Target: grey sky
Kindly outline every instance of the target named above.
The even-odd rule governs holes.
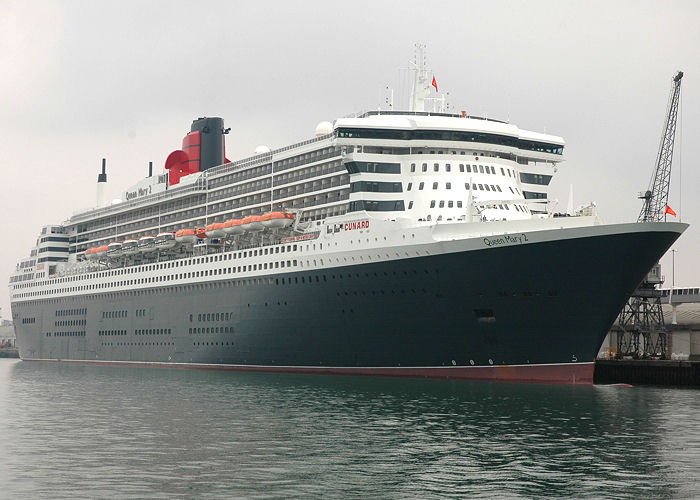
[[[146,174],[148,160],[159,170],[198,116],[222,116],[232,131],[227,138],[227,155],[231,160],[247,156],[260,144],[277,147],[311,137],[316,123],[379,106],[386,84],[405,90],[406,81],[399,78],[418,41],[428,45],[428,61],[442,90],[448,91],[453,109],[500,119],[508,118],[519,127],[559,135],[566,139],[565,159],[551,187],[564,211],[572,182],[576,205],[595,200],[605,222],[635,220],[641,206],[635,195],[647,187],[657,152],[672,75],[683,69],[682,121],[677,138],[670,204],[692,226],[676,245],[676,285],[700,285],[700,201],[698,197],[700,144],[700,3],[691,1],[575,2],[552,1],[310,2],[72,1],[56,2],[0,0],[0,107],[1,166],[6,185],[0,204],[3,238],[0,254],[0,276],[8,278],[18,260],[28,255],[42,224],[63,222],[76,210],[94,205],[96,178],[102,156],[107,158],[110,199]],[[7,293],[0,298],[4,318],[10,317]],[[662,260],[668,286],[671,280],[670,257]]]

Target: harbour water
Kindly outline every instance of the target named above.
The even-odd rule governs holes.
[[[694,498],[700,493],[700,393],[695,389],[599,386],[585,387],[430,380],[287,375],[69,365],[0,359],[0,498],[374,498],[554,497]]]

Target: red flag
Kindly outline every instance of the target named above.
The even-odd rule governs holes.
[[[433,76],[432,82],[432,86],[435,88],[436,92],[438,92],[438,88],[435,76]]]
[[[673,217],[677,216],[676,212],[668,205],[666,205],[666,208],[665,213],[668,214],[675,216]]]

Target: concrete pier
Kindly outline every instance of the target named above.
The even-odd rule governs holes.
[[[700,361],[645,360],[599,360],[595,362],[594,379],[594,384],[611,384],[622,383],[636,385],[694,386],[700,386]]]

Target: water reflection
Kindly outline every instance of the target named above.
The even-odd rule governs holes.
[[[0,466],[10,474],[10,491],[28,496],[95,496],[298,497],[381,497],[385,498],[489,496],[692,496],[700,455],[697,391],[653,388],[581,387],[425,380],[236,373],[24,363],[16,363],[0,374],[5,387],[0,415],[10,436],[4,451],[0,451]]]

